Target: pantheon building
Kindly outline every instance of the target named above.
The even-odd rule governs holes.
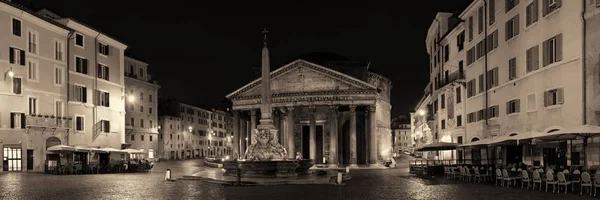
[[[294,158],[298,152],[305,158],[314,159],[316,164],[325,164],[345,166],[373,165],[384,162],[391,157],[392,145],[392,138],[390,126],[390,115],[391,111],[390,96],[392,85],[391,81],[385,77],[369,70],[369,62],[353,61],[341,56],[329,53],[310,53],[277,68],[270,73],[271,80],[273,119],[278,131],[276,140],[286,148],[289,158]],[[234,135],[239,134],[239,140],[238,155],[243,155],[248,145],[255,142],[251,134],[256,127],[260,119],[261,87],[260,77],[226,96],[233,103],[234,127]]]

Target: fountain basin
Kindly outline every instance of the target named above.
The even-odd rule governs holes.
[[[295,176],[308,174],[308,169],[315,163],[311,160],[305,159],[307,160],[286,160],[264,161],[227,161],[223,162],[223,168],[225,171],[223,175],[228,176],[237,176],[238,170],[241,170],[242,177],[295,177]]]

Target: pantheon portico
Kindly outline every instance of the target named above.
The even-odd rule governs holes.
[[[387,78],[368,71],[369,62],[358,62],[343,60],[318,60],[314,62],[310,62],[304,59],[298,59],[270,73],[272,97],[273,119],[278,130],[277,140],[286,148],[289,158],[295,158],[297,151],[305,158],[314,159],[317,164],[345,165],[376,164],[391,157],[392,143],[390,124],[390,97],[391,83]],[[260,78],[225,96],[233,102],[234,122],[234,141],[238,141],[240,145],[234,145],[234,154],[242,156],[248,145],[255,142],[251,134],[260,120],[261,88],[261,82]]]

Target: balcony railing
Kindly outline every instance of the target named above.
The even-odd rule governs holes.
[[[63,117],[45,116],[37,115],[30,115],[26,116],[26,126],[29,127],[51,128],[58,128],[67,129],[71,128],[71,123],[72,119],[71,118]]]
[[[154,133],[158,133],[158,129],[156,128],[149,128],[145,127],[147,128],[141,127],[135,127],[130,124],[125,124],[125,129],[128,130],[135,130],[137,132]]]
[[[459,80],[463,80],[465,79],[465,75],[463,71],[458,71],[451,73],[448,77],[444,77],[446,78],[441,80],[440,81],[437,85],[436,89],[442,88],[451,83]]]
[[[157,84],[156,85],[159,83],[157,81],[152,79],[150,75],[148,73],[147,77],[140,77],[134,73],[127,73],[126,71],[125,76],[127,77],[143,81],[153,84]]]

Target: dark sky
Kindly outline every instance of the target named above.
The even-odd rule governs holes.
[[[206,1],[158,0],[32,0],[35,8],[47,8],[64,17],[72,17],[124,42],[130,47],[127,51],[150,64],[150,72],[162,87],[159,96],[179,99],[186,102],[210,104],[220,102],[228,94],[256,78],[253,68],[259,66],[262,43],[262,28],[269,28],[269,44],[272,64],[279,64],[309,52],[332,52],[357,60],[370,60],[373,69],[393,81],[392,100],[393,116],[410,112],[421,97],[428,80],[428,61],[425,46],[425,37],[437,11],[451,11],[465,8],[472,0],[427,0],[389,1],[385,4],[353,4],[348,1],[327,3],[320,1],[287,1],[276,3],[259,1],[216,3],[203,3]]]

